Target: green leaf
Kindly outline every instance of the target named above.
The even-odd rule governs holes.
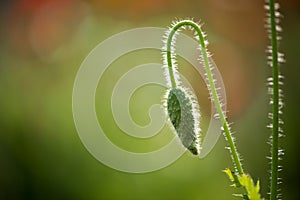
[[[235,195],[244,198],[242,199],[251,200],[263,200],[260,195],[259,193],[260,187],[259,181],[255,184],[250,175],[244,174],[244,173],[240,176],[235,174],[234,172],[229,169],[224,169],[226,170],[223,170],[229,178],[230,180],[233,184],[232,186],[237,187],[235,188],[243,187],[246,193],[246,194]]]
[[[241,185],[239,181],[238,177],[234,172],[227,168],[228,169],[223,170],[223,172],[225,172],[231,181],[231,182],[235,183],[231,186],[237,187],[240,187]]]
[[[256,184],[255,185],[250,175],[242,174],[243,175],[238,177],[238,178],[241,185],[244,186],[247,192],[247,194],[250,200],[261,200],[261,197],[259,193],[260,187],[259,182],[258,180]]]
[[[222,171],[226,173],[226,174],[233,183],[234,181],[233,172],[229,169],[228,168]]]

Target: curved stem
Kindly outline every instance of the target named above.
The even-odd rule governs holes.
[[[205,39],[201,29],[199,25],[196,23],[192,21],[188,20],[184,20],[179,22],[175,25],[172,28],[167,40],[167,59],[168,67],[172,85],[172,87],[176,87],[176,85],[172,66],[171,47],[172,43],[172,39],[176,31],[183,26],[191,26],[196,32],[199,38],[199,42],[200,44],[203,61],[207,75],[208,80],[212,98],[213,101],[222,123],[225,134],[225,136],[229,145],[230,150],[234,164],[239,175],[243,175],[243,171],[241,163],[231,134],[230,131],[228,122],[226,121],[226,117],[222,109],[221,103],[218,95],[214,81],[213,74],[211,70],[208,57],[208,53],[206,48]]]
[[[270,196],[270,200],[274,200],[277,198],[278,172],[278,138],[279,132],[278,134],[279,124],[279,115],[278,117],[279,109],[279,94],[278,77],[279,73],[278,66],[278,57],[277,36],[275,18],[275,11],[274,0],[269,0],[270,25],[271,33],[272,58],[272,65],[273,87],[273,105],[272,112],[273,110],[272,131],[272,150],[271,173],[271,179]]]
[[[174,75],[173,66],[171,65],[173,65],[172,61],[171,52],[172,40],[174,35],[178,28],[176,29],[175,30],[175,26],[171,31],[168,36],[167,43],[167,61],[169,74],[171,82],[172,87],[174,88],[176,87],[176,83]]]

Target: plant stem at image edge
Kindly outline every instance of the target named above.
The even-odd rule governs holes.
[[[269,49],[271,54],[271,60],[270,64],[272,69],[271,90],[272,100],[271,98],[272,110],[272,124],[270,127],[272,128],[271,143],[271,169],[270,192],[270,200],[276,200],[278,197],[278,188],[279,180],[278,182],[279,175],[278,177],[279,165],[279,153],[283,154],[283,151],[279,149],[279,144],[280,128],[279,123],[283,121],[279,117],[280,112],[281,114],[280,108],[283,104],[281,98],[282,95],[279,86],[280,81],[279,78],[282,77],[279,73],[279,62],[283,62],[283,54],[278,53],[278,43],[277,41],[279,38],[277,31],[281,30],[281,28],[278,24],[280,20],[280,12],[276,10],[280,9],[279,8],[279,4],[274,2],[274,0],[269,0],[269,6],[266,8],[269,10],[267,27],[269,30],[271,46]]]

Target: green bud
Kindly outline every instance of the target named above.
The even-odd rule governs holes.
[[[196,108],[197,108],[196,102],[192,100],[191,96],[182,88],[173,88],[168,92],[167,105],[167,112],[170,120],[175,129],[176,132],[180,140],[184,147],[188,149],[192,154],[197,155],[200,153],[199,138],[199,127],[198,129],[199,119],[200,115]]]

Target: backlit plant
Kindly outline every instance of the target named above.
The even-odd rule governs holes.
[[[169,88],[166,94],[165,101],[165,109],[172,127],[179,138],[184,147],[188,149],[193,155],[198,155],[201,150],[201,145],[200,134],[201,130],[199,126],[200,115],[199,106],[192,92],[182,86],[177,69],[176,56],[176,37],[181,29],[188,28],[194,32],[195,38],[199,44],[200,55],[199,59],[205,69],[205,76],[207,80],[207,87],[209,91],[211,100],[217,112],[216,118],[220,120],[222,125],[221,129],[227,141],[234,166],[234,170],[228,169],[224,170],[235,188],[243,188],[243,194],[238,195],[245,199],[258,200],[263,199],[259,193],[260,188],[259,181],[255,183],[249,174],[244,172],[240,157],[235,144],[231,129],[227,120],[226,113],[223,102],[216,86],[216,80],[213,73],[214,63],[211,62],[210,55],[207,49],[208,42],[201,26],[197,23],[191,20],[180,20],[173,23],[169,30],[165,34],[165,44],[162,50],[165,73]],[[272,68],[272,78],[268,78],[268,91],[271,96],[270,104],[272,105],[272,111],[269,115],[273,122],[268,126],[272,128],[271,143],[271,170],[270,193],[270,199],[274,200],[279,198],[278,192],[278,157],[283,154],[283,150],[279,150],[278,143],[279,136],[283,134],[279,125],[283,122],[278,116],[282,113],[281,108],[283,104],[281,99],[282,95],[279,85],[282,84],[281,77],[279,74],[278,63],[283,61],[283,54],[278,53],[277,41],[281,38],[276,33],[282,29],[278,26],[280,14],[278,11],[279,5],[275,4],[273,0],[269,0],[268,5],[266,7],[268,11],[267,16],[267,27],[271,42],[271,46],[266,49],[270,54],[268,63]]]

